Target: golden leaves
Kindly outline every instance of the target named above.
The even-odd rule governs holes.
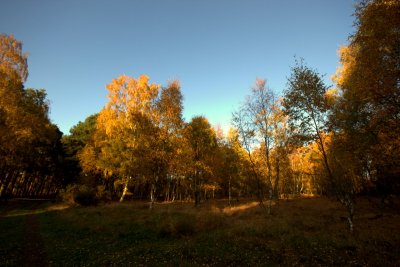
[[[126,128],[133,128],[132,121],[132,116],[136,113],[145,114],[151,117],[155,117],[154,104],[159,92],[160,85],[156,84],[150,84],[149,82],[150,78],[146,75],[142,75],[137,79],[124,75],[122,75],[117,78],[113,79],[111,83],[107,84],[106,87],[109,91],[108,95],[109,101],[106,106],[101,112],[98,120],[99,122],[98,127],[102,127],[105,131],[107,135],[111,135],[115,132],[123,131]]]
[[[0,34],[0,71],[1,83],[3,79],[9,80],[14,80],[18,82],[22,83],[26,80],[28,75],[27,62],[27,55],[22,53],[22,43],[15,39],[13,35]]]
[[[166,171],[165,163],[171,156],[170,144],[174,129],[166,127],[166,117],[175,122],[174,116],[168,113],[169,109],[181,111],[180,88],[173,92],[170,99],[163,93],[166,89],[160,90],[160,85],[152,83],[147,75],[141,75],[138,79],[125,75],[121,75],[106,85],[109,101],[99,114],[93,139],[93,146],[96,150],[96,168],[121,177],[139,175],[145,176],[149,179],[153,179],[156,175],[160,175],[161,170]],[[181,112],[175,112],[178,117],[181,121]],[[180,101],[168,101],[176,98]],[[89,162],[91,154],[87,154]],[[80,159],[85,161],[85,156]],[[179,108],[174,106],[179,104]]]
[[[340,87],[343,87],[348,82],[349,78],[350,75],[356,63],[354,47],[346,46],[342,46],[338,51],[339,57],[340,55],[341,66],[337,68],[336,73],[332,76],[332,80]]]
[[[338,90],[335,88],[330,88],[330,89],[326,91],[324,97],[326,102],[329,107],[333,106],[335,102],[336,102],[339,95],[338,94]]]

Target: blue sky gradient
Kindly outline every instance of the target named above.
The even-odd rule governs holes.
[[[308,65],[326,76],[327,83],[332,84],[330,78],[338,65],[337,51],[340,45],[346,45],[348,36],[353,32],[353,20],[354,0],[285,0],[281,1],[263,0],[238,1],[234,0],[167,0],[125,1],[86,0],[56,1],[2,0],[0,11],[0,32],[13,35],[23,42],[23,50],[29,53],[29,74],[26,87],[45,88],[51,103],[51,118],[65,134],[74,125],[83,120],[89,115],[100,111],[107,101],[105,85],[121,74],[137,77],[141,74],[149,75],[152,82],[166,85],[168,80],[180,79],[184,98],[184,117],[188,121],[195,115],[205,115],[213,125],[219,123],[225,130],[229,126],[232,113],[244,99],[257,77],[266,78],[269,86],[280,94],[286,85],[286,79],[290,73],[290,66],[294,64],[294,56],[303,57]]]

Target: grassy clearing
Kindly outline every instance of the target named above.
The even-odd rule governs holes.
[[[354,234],[349,234],[344,220],[345,212],[335,201],[323,198],[311,198],[279,202],[271,216],[267,216],[264,211],[253,202],[238,203],[235,208],[228,208],[225,201],[210,202],[196,209],[189,203],[173,203],[157,204],[153,211],[148,210],[148,204],[143,202],[115,203],[94,207],[79,207],[54,210],[53,205],[41,207],[48,212],[37,213],[41,234],[50,266],[83,266],[200,266],[239,266],[318,265],[326,266],[335,265],[357,266],[361,265],[384,266],[400,266],[400,234],[398,230],[400,223],[400,215],[393,210],[385,210],[382,216],[374,216],[380,211],[366,200],[359,200]],[[18,259],[22,252],[23,231],[25,220],[25,214],[0,218],[1,239],[0,252],[0,265],[11,266],[19,265]]]

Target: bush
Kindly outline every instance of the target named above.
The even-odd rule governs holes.
[[[71,184],[73,185],[68,185],[66,189],[61,191],[59,194],[62,201],[66,203],[73,204],[78,204],[84,206],[96,205],[99,201],[103,201],[107,202],[111,200],[110,194],[106,191],[104,187],[100,186],[96,187],[96,189],[89,187],[85,185]]]
[[[204,214],[198,214],[196,222],[196,227],[197,231],[202,232],[209,232],[218,229],[223,229],[227,224],[227,220],[226,218],[223,214],[211,212],[210,213]]]
[[[74,199],[75,203],[85,206],[96,205],[98,202],[98,200],[96,196],[96,191],[91,188],[88,187],[84,185],[82,186],[80,186],[78,191],[74,194]]]
[[[158,235],[163,238],[171,238],[169,237],[179,238],[191,236],[195,233],[195,219],[193,216],[189,216],[182,214],[167,214],[169,215],[164,214],[161,220],[158,225]]]
[[[70,184],[72,185],[68,185],[65,189],[59,191],[59,198],[62,202],[70,204],[75,204],[74,197],[75,193],[78,192],[79,188],[79,185],[75,184]]]
[[[111,196],[110,192],[105,190],[105,186],[104,186],[101,185],[96,187],[96,197],[99,201],[109,203],[107,202],[111,202]]]

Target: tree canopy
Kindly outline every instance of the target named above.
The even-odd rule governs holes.
[[[55,194],[60,183],[59,175],[59,160],[58,156],[61,152],[60,138],[62,134],[56,125],[52,124],[48,116],[49,106],[45,89],[25,89],[23,84],[26,80],[28,74],[27,55],[22,53],[22,43],[18,41],[12,36],[1,34],[0,39],[0,197],[5,198],[12,196],[39,196]]]
[[[27,55],[22,52],[22,43],[10,35],[0,34],[0,197],[17,196],[51,196],[73,183],[91,190],[96,197],[105,192],[113,199],[122,201],[127,198],[149,199],[151,209],[156,201],[192,200],[196,205],[215,197],[228,198],[256,197],[263,206],[263,201],[268,200],[268,213],[273,214],[271,208],[280,198],[303,194],[334,195],[347,209],[349,226],[352,231],[355,199],[360,193],[381,195],[384,204],[387,196],[400,193],[400,2],[393,0],[366,0],[358,2],[355,12],[355,31],[349,38],[349,43],[339,50],[340,64],[333,78],[334,86],[327,86],[324,76],[301,60],[296,60],[290,71],[282,96],[278,96],[265,79],[257,79],[244,100],[232,117],[232,128],[227,134],[217,125],[212,125],[205,116],[197,115],[187,120],[183,117],[183,98],[180,81],[174,80],[164,85],[153,83],[146,74],[135,78],[125,74],[113,79],[105,86],[108,92],[106,105],[100,111],[74,126],[68,135],[63,135],[49,117],[50,105],[45,89],[25,88],[24,84],[28,76]]]

